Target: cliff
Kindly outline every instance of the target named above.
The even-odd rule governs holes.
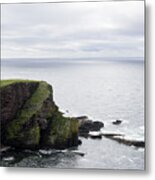
[[[1,92],[0,100],[1,102],[1,116],[0,120],[1,124],[1,142],[3,145],[12,146],[18,148],[29,148],[33,149],[43,147],[48,147],[52,148],[63,149],[69,147],[78,145],[78,120],[73,118],[69,118],[63,117],[62,113],[61,113],[53,100],[53,93],[51,85],[50,85],[43,81],[19,80],[2,80],[0,88]]]

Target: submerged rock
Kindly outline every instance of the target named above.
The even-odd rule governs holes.
[[[52,86],[43,81],[17,80],[1,80],[1,94],[0,98],[1,104],[1,117],[0,121],[1,125],[1,143],[7,146],[12,146],[18,148],[28,148],[33,149],[41,147],[46,147],[62,149],[67,147],[74,146],[78,145],[78,129],[79,127],[77,119],[64,117],[55,104],[53,100],[53,95]]]
[[[107,138],[109,138],[123,144],[130,146],[141,147],[145,147],[145,142],[141,140],[132,139],[128,138],[123,134],[115,133],[102,133],[102,137],[103,136]]]
[[[116,120],[112,122],[114,125],[118,125],[122,123],[122,120]]]
[[[130,146],[141,147],[145,147],[145,142],[141,140],[128,139],[128,138],[120,136],[111,136],[111,140],[112,139],[120,143]]]

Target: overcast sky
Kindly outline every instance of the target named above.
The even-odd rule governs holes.
[[[19,57],[17,58],[38,57],[76,58],[105,57],[144,57],[144,1],[128,1],[124,2],[120,1],[120,2],[77,3],[53,4],[54,3],[46,4],[3,4],[1,10],[1,32],[2,37],[1,42],[1,53],[2,58],[12,58]]]

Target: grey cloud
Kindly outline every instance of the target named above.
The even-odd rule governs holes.
[[[19,4],[7,5],[2,5],[2,56],[13,56],[18,57],[36,56],[35,51],[38,56],[51,56],[51,52],[56,57],[71,57],[108,56],[116,56],[116,51],[118,52],[117,56],[134,56],[138,54],[143,57],[144,45],[144,21],[143,2],[112,2],[108,3],[102,3],[62,4],[33,4],[23,5]]]

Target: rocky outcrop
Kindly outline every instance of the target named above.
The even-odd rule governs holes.
[[[0,118],[1,126],[1,141],[3,145],[12,146],[18,148],[28,148],[33,149],[41,147],[47,147],[61,149],[72,146],[78,145],[78,121],[74,118],[70,118],[64,117],[55,104],[53,100],[53,95],[52,88],[50,85],[43,81],[16,80],[2,80],[1,83],[1,94],[0,98],[1,102],[1,120]]]
[[[102,122],[98,121],[94,121],[90,120],[87,116],[78,116],[80,117],[75,117],[75,119],[77,119],[79,123],[79,135],[86,138],[89,137],[89,132],[92,131],[100,131],[100,129],[104,127],[104,124]]]
[[[104,137],[109,138],[123,144],[130,146],[140,147],[144,148],[145,146],[145,142],[141,140],[131,139],[127,138],[125,135],[117,134],[102,134]]]
[[[89,137],[90,137],[94,139],[101,139],[102,135],[103,136],[112,140],[114,140],[118,142],[129,146],[142,147],[142,148],[145,147],[145,141],[136,139],[132,139],[128,137],[124,134],[112,132],[111,133],[95,132],[96,133],[91,132],[90,134],[89,132]]]

